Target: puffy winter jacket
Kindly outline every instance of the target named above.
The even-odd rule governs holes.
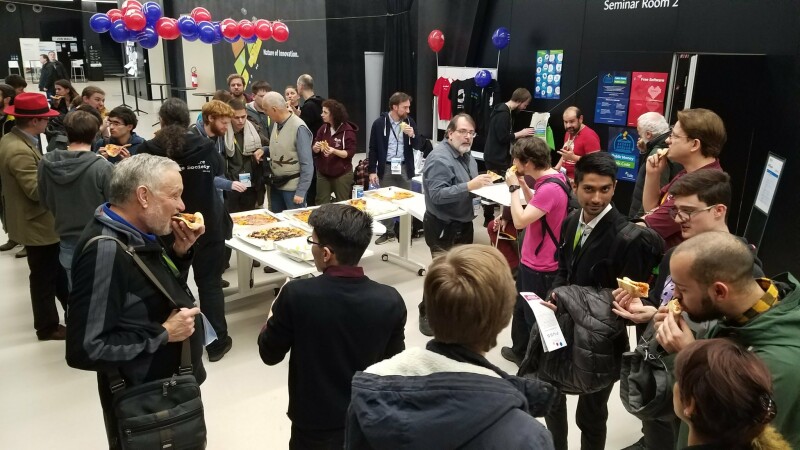
[[[613,297],[610,289],[601,289],[573,285],[556,288],[554,292],[557,308],[556,317],[566,340],[567,346],[551,352],[544,352],[539,334],[538,324],[534,324],[529,340],[528,351],[519,371],[520,376],[534,376],[557,387],[567,394],[586,394],[595,392],[608,386],[619,380],[620,374],[622,353],[628,350],[628,339],[626,334],[624,321],[612,312]]]

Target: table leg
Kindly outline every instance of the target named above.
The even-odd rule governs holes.
[[[122,100],[122,106],[128,106],[125,102],[125,93],[124,89],[123,78],[121,77],[119,77],[120,84],[120,88]]]
[[[427,266],[418,262],[412,260],[408,258],[409,251],[411,243],[411,231],[412,217],[410,213],[405,213],[399,217],[400,221],[399,232],[401,236],[398,236],[399,242],[399,253],[387,252],[382,255],[382,260],[394,263],[398,265],[406,267],[412,270],[416,270],[419,276],[423,276],[426,272]]]
[[[148,113],[144,111],[139,109],[138,102],[138,83],[136,79],[134,79],[134,93],[135,107],[134,112],[138,113],[136,114],[143,113],[147,114]]]

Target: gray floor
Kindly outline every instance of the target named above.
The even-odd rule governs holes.
[[[25,259],[15,259],[12,251],[0,254],[0,284],[4,292],[0,305],[0,397],[4,401],[0,413],[0,449],[100,449],[106,445],[94,373],[71,369],[64,363],[64,342],[38,342],[33,330],[27,278],[29,273]],[[256,337],[266,318],[272,299],[272,294],[228,303],[227,314],[230,333],[234,341],[233,349],[219,363],[206,363],[209,378],[202,387],[209,435],[208,449],[287,449],[291,424],[285,414],[288,402],[287,384],[288,359],[275,367],[264,366],[258,355]],[[397,251],[397,242],[371,248],[377,255],[363,260],[367,275],[380,282],[394,286],[404,296],[409,312],[406,336],[406,347],[423,347],[428,340],[418,332],[417,305],[421,299],[423,279],[411,271],[379,260],[382,251]],[[620,449],[636,441],[640,435],[640,423],[625,411],[615,390],[609,403],[610,414],[607,449]],[[137,132],[147,139],[153,134],[158,102],[140,101],[140,108],[152,113],[141,116]],[[499,346],[510,344],[510,327],[500,335],[498,346],[487,355],[488,359],[505,370],[513,372],[516,367],[499,356]],[[107,91],[107,108],[120,104],[118,82],[112,80],[98,84]],[[412,258],[425,263],[430,261],[429,251],[422,240],[416,240],[411,250]],[[579,448],[580,434],[571,418],[570,448]],[[486,235],[476,220],[476,243],[488,243]],[[236,284],[235,256],[225,278]],[[569,398],[570,415],[574,415],[575,398]],[[0,243],[6,242],[6,236],[0,232]]]

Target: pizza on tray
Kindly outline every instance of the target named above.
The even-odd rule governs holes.
[[[243,215],[232,217],[233,223],[237,225],[248,226],[266,225],[277,222],[278,220],[272,216],[265,214],[250,214],[248,215]]]
[[[362,198],[357,198],[359,199],[352,199],[348,201],[348,204],[362,211],[366,211],[367,209],[367,204],[366,200]]]
[[[278,241],[286,239],[301,237],[305,236],[306,232],[294,227],[275,227],[262,230],[258,230],[250,233],[248,237],[256,239],[271,240]]]
[[[381,199],[389,201],[396,200],[401,200],[410,198],[415,197],[413,193],[402,191],[382,191],[384,192],[370,194]]]
[[[294,213],[290,213],[294,218],[301,221],[305,223],[308,223],[312,210],[306,210]]]

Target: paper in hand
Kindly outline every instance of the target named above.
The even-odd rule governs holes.
[[[542,300],[539,296],[532,292],[521,292],[520,294],[532,310],[536,319],[539,328],[539,332],[544,351],[548,352],[568,346],[553,311],[540,303]]]

